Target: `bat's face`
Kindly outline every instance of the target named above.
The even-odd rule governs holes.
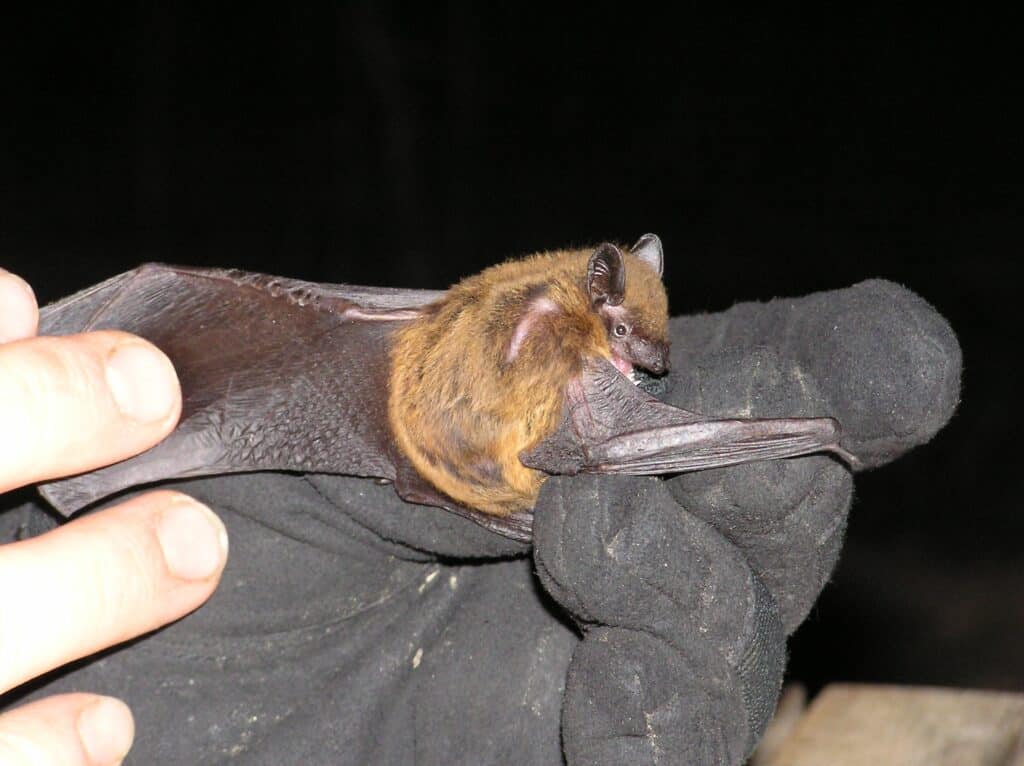
[[[663,374],[669,370],[669,344],[667,338],[657,335],[657,330],[648,325],[654,324],[645,320],[643,316],[623,306],[607,306],[602,309],[601,313],[607,329],[609,346],[612,352],[612,361],[627,377],[636,366],[654,374]]]
[[[588,286],[593,309],[601,319],[605,328],[611,361],[624,374],[631,377],[634,368],[638,367],[654,374],[664,374],[669,368],[668,310],[666,293],[661,278],[663,259],[660,240],[654,235],[644,235],[626,255],[612,245],[603,245],[592,255],[588,272]]]

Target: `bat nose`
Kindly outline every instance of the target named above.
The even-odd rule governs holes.
[[[666,373],[669,369],[669,362],[667,354],[656,354],[650,360],[648,364],[644,365],[649,372],[659,375]]]
[[[668,344],[662,343],[658,343],[655,348],[654,363],[651,371],[657,374],[663,374],[668,372],[670,368],[669,352],[669,348]]]

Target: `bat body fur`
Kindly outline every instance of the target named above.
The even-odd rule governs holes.
[[[616,326],[627,326],[631,335],[648,339],[667,348],[668,303],[661,277],[648,262],[628,252],[620,257],[625,271],[625,292],[618,306],[596,305],[586,284],[592,249],[541,254],[495,266],[460,282],[397,333],[392,347],[389,422],[398,444],[420,475],[450,498],[483,512],[503,516],[532,508],[547,473],[524,466],[518,457],[556,430],[562,414],[566,385],[581,374],[586,359],[604,358],[628,374],[634,362],[614,352],[609,338]],[[616,311],[618,322],[611,323],[603,311]]]

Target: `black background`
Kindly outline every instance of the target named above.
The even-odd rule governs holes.
[[[0,264],[29,278],[45,302],[147,260],[229,266],[324,281],[440,288],[512,254],[659,233],[665,244],[673,312],[721,310],[737,301],[800,294],[882,275],[913,288],[951,320],[965,351],[965,378],[961,410],[936,441],[886,469],[860,477],[844,554],[833,582],[791,644],[790,675],[814,688],[833,680],[938,683],[1024,690],[1024,600],[1022,482],[1015,452],[1019,291],[1014,260],[1021,245],[1021,133],[1011,121],[1021,98],[1019,52],[1008,19],[871,12],[741,15],[683,6],[655,19],[628,5],[557,14],[550,8],[508,10],[456,1],[444,5],[303,3],[301,8],[203,5],[199,10],[53,5],[4,20],[0,156]]]

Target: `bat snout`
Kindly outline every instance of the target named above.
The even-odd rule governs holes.
[[[633,349],[634,363],[651,373],[658,375],[666,373],[670,369],[669,354],[669,344],[656,341],[642,341]]]
[[[660,361],[644,366],[647,371],[655,375],[661,375],[667,373],[669,369],[668,363]]]

